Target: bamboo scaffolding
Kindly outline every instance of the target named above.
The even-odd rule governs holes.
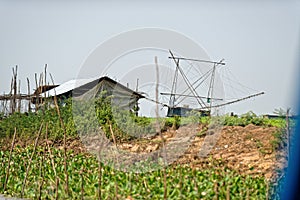
[[[0,112],[6,116],[12,114],[16,112],[32,112],[34,108],[36,112],[47,97],[45,91],[51,89],[56,86],[47,84],[47,64],[45,64],[44,70],[45,71],[39,74],[35,73],[34,76],[36,89],[34,93],[31,94],[30,87],[30,82],[29,78],[26,78],[27,82],[27,93],[21,93],[21,80],[18,80],[18,66],[12,67],[12,76],[10,84],[10,93],[3,93],[0,97]],[[43,98],[40,94],[44,93]],[[32,106],[33,103],[36,106]]]

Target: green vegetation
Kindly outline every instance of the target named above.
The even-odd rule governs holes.
[[[129,196],[135,199],[163,199],[163,174],[161,170],[156,171],[143,174],[136,174],[117,171],[106,166],[101,166],[101,185],[99,185],[99,163],[96,158],[85,154],[76,154],[72,151],[68,151],[69,194],[65,191],[65,176],[63,162],[63,151],[53,148],[48,149],[38,148],[32,159],[27,179],[24,184],[24,179],[29,162],[28,158],[32,156],[33,150],[33,146],[25,148],[15,148],[12,154],[11,163],[11,173],[6,186],[6,191],[3,190],[3,185],[0,186],[0,192],[9,195],[20,197],[24,185],[24,197],[36,199],[40,198],[45,199],[54,199],[56,195],[61,199],[78,199],[82,197],[89,199],[95,199],[99,196],[98,189],[101,189],[101,195],[103,199],[112,199],[116,197],[123,199]],[[212,170],[204,170],[194,169],[184,166],[169,167],[166,169],[167,179],[167,191],[168,199],[210,199],[214,198],[225,199],[228,194],[231,199],[244,199],[248,198],[265,199],[267,194],[266,183],[263,178],[239,175],[238,173],[225,168],[218,167],[216,163],[212,163]],[[6,171],[8,165],[9,151],[0,151],[0,163],[2,163],[0,174],[1,183],[4,183]],[[57,176],[59,180],[57,185],[56,180]],[[54,163],[55,168],[53,168],[52,159]]]
[[[281,129],[277,130],[277,131],[273,133],[274,139],[271,141],[270,142],[272,146],[274,152],[276,150],[283,149],[286,144],[286,139],[287,141],[286,135],[286,131],[284,129]]]
[[[11,140],[16,128],[18,140],[27,139],[34,140],[42,122],[44,125],[41,130],[41,138],[45,139],[47,134],[47,138],[53,142],[64,139],[64,132],[68,138],[78,137],[77,128],[84,130],[91,127],[83,127],[86,122],[102,127],[107,137],[111,139],[113,135],[119,141],[139,139],[144,134],[156,134],[156,119],[135,116],[133,112],[117,110],[110,105],[109,98],[101,96],[91,105],[87,105],[78,111],[85,117],[73,115],[74,109],[71,99],[64,101],[64,106],[59,106],[60,116],[55,108],[42,109],[35,113],[22,114],[17,112],[8,117],[0,116],[0,161],[1,165],[0,174],[1,183],[0,188],[0,193],[13,196],[20,196],[24,188],[24,197],[36,199],[53,199],[57,198],[76,199],[82,198],[93,199],[99,197],[99,191],[103,199],[110,199],[117,197],[123,199],[130,196],[134,199],[164,199],[164,176],[163,169],[143,174],[137,174],[121,172],[104,165],[99,166],[99,162],[93,155],[77,153],[73,151],[67,151],[67,165],[64,165],[64,151],[53,146],[38,146],[35,152],[33,146],[22,147],[18,146],[12,150],[12,154],[7,150],[11,146],[6,142]],[[226,199],[229,195],[231,199],[265,199],[270,196],[268,189],[269,183],[262,177],[245,176],[212,162],[209,169],[193,169],[187,166],[170,166],[165,169],[167,193],[168,199]],[[279,127],[278,132],[274,133],[275,138],[272,142],[274,149],[281,148],[283,137],[284,119],[267,119],[250,112],[238,117],[226,115],[220,118],[221,125],[230,126],[246,126],[250,124],[267,127]],[[212,120],[210,117],[201,117],[196,114],[189,117],[159,118],[160,127],[164,130],[171,128],[176,129],[180,126],[195,122],[205,125],[203,131],[199,135],[205,134],[205,130]],[[67,179],[69,191],[65,190],[67,183]],[[93,122],[93,115],[97,117]],[[77,119],[78,124],[74,123]],[[11,155],[10,163],[8,161]]]
[[[18,137],[22,137],[26,138],[27,137],[31,138],[39,129],[40,125],[42,121],[46,124],[48,123],[48,134],[51,139],[55,140],[63,138],[64,131],[60,123],[59,117],[55,108],[51,108],[47,109],[42,109],[35,113],[15,113],[11,115],[0,120],[0,139],[7,137],[12,137],[15,127],[17,128]],[[65,127],[67,135],[71,137],[77,136],[77,134],[73,120],[72,113],[72,107],[71,102],[72,101],[68,100],[65,102],[65,106],[61,106],[60,109],[61,116],[63,120]],[[44,125],[42,132],[45,133],[45,127]]]
[[[151,134],[155,133],[155,128],[156,118],[138,117],[131,112],[125,111],[121,111],[111,107],[109,99],[101,97],[94,102],[97,108],[91,106],[86,110],[84,106],[82,110],[88,114],[78,120],[81,123],[74,124],[73,115],[72,109],[73,109],[71,100],[64,101],[64,106],[60,106],[60,112],[66,131],[67,137],[72,137],[77,136],[78,125],[83,124],[91,124],[92,122],[87,122],[95,112],[99,120],[95,124],[101,126],[109,138],[111,138],[111,134],[110,125],[117,139],[130,139],[139,138],[139,134]],[[8,117],[2,117],[0,120],[0,138],[11,137],[13,136],[15,126],[17,129],[18,135],[24,137],[30,137],[38,131],[41,121],[48,125],[48,134],[50,138],[55,140],[63,138],[64,131],[60,123],[59,117],[55,108],[40,109],[37,113],[15,113]],[[253,112],[249,112],[239,117],[226,115],[221,117],[222,124],[228,126],[245,126],[251,124],[260,126],[284,128],[285,126],[285,119],[280,118],[276,119],[270,119],[260,116],[256,116]],[[191,115],[191,117],[181,117],[177,116],[172,118],[160,118],[160,126],[162,130],[165,130],[172,127],[176,129],[181,125],[184,125],[193,122],[198,122],[201,124],[207,125],[211,122],[209,117],[197,117],[197,115]],[[45,134],[45,125],[42,131]],[[294,123],[291,119],[292,125]]]
[[[244,114],[239,117],[226,115],[224,119],[224,125],[231,126],[246,126],[250,124],[256,125],[259,126],[263,126],[272,127],[270,126],[281,128],[285,127],[286,122],[285,119],[281,118],[273,119],[269,119],[265,117],[261,116],[258,116],[254,113],[250,111],[250,112]]]

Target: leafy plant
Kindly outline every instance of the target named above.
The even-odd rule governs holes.
[[[45,151],[41,148],[37,148],[37,152],[41,152],[33,157],[24,194],[26,198],[37,199],[41,193],[41,199],[55,199],[56,189],[57,186],[59,199],[73,199],[82,196],[89,199],[93,199],[97,198],[97,188],[100,187],[102,199],[125,198],[129,196],[134,199],[161,199],[164,193],[163,188],[163,174],[162,170],[138,174],[122,172],[101,164],[102,171],[101,176],[101,187],[98,183],[98,162],[96,158],[88,154],[75,154],[71,151],[67,151],[69,160],[68,168],[70,192],[67,194],[64,187],[64,182],[63,151],[53,148],[50,149],[55,159],[55,173],[52,166],[49,151]],[[169,199],[211,199],[217,197],[224,200],[229,193],[231,199],[245,199],[246,197],[258,199],[265,199],[267,194],[266,180],[262,178],[241,175],[234,171],[221,167],[216,167],[221,163],[217,162],[215,168],[198,170],[185,166],[170,166],[166,169],[167,179],[167,195]],[[19,197],[21,192],[26,166],[28,162],[27,158],[33,152],[33,145],[26,148],[16,148],[12,156],[12,170],[8,182],[7,189],[5,192],[1,184],[0,188],[0,192],[12,196]],[[5,169],[7,165],[9,151],[0,151],[0,162],[5,164],[0,170],[0,179],[2,180],[5,174]],[[58,185],[55,184],[56,176],[56,172],[60,180]],[[41,169],[43,174],[43,178],[37,169]],[[41,182],[43,184],[41,189]]]

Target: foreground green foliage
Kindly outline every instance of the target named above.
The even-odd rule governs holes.
[[[59,199],[78,199],[82,197],[86,199],[95,199],[99,197],[98,189],[101,189],[101,197],[104,199],[112,199],[116,197],[123,199],[129,196],[135,199],[163,199],[164,189],[163,172],[160,170],[143,174],[138,174],[121,172],[102,165],[101,174],[101,180],[99,186],[99,175],[98,160],[90,155],[76,154],[70,150],[68,153],[68,161],[67,170],[69,178],[69,195],[65,189],[65,177],[63,163],[63,151],[57,149],[51,148],[56,173],[51,163],[51,158],[48,151],[43,148],[38,148],[29,167],[29,171],[24,190],[24,197],[34,199],[43,198],[54,199],[56,195],[56,187],[58,188],[57,194]],[[212,169],[207,170],[193,169],[189,167],[181,166],[172,167],[170,165],[166,170],[167,195],[168,199],[210,199],[214,198],[225,199],[228,194],[231,199],[266,199],[267,191],[267,183],[263,178],[247,176],[243,176],[235,172],[228,169],[216,166],[212,163]],[[30,146],[26,148],[15,148],[12,155],[10,175],[7,184],[6,191],[2,190],[8,165],[9,151],[0,151],[0,180],[1,178],[0,192],[10,196],[20,197],[25,176],[29,163],[29,157],[31,157],[34,148]],[[60,179],[57,186],[56,184],[56,178]]]

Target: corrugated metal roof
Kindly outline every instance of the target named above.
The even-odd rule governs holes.
[[[97,77],[85,79],[76,79],[70,80],[52,89],[40,94],[40,97],[49,97],[58,96],[62,94],[64,94],[82,86],[84,86],[90,83],[95,82],[95,86],[97,83],[96,81],[100,82],[103,81],[108,81],[114,83],[112,84],[116,84],[123,89],[133,93],[135,95],[139,97],[140,98],[144,98],[144,96],[119,83],[114,80],[110,79],[111,78],[104,76],[106,77],[100,77],[102,78]],[[90,87],[89,85],[88,89]]]
[[[73,90],[74,89],[79,87],[96,80],[100,78],[96,77],[95,78],[83,79],[76,79],[70,80],[52,89],[41,94],[39,95],[42,97],[51,97],[56,95],[57,96]]]

